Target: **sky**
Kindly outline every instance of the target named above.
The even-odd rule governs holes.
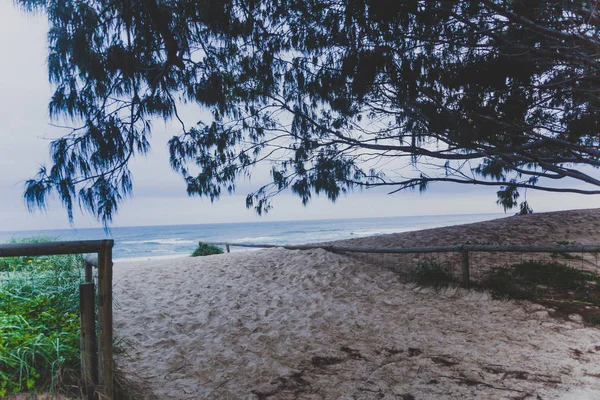
[[[251,182],[242,182],[236,194],[224,196],[213,204],[207,199],[187,196],[184,182],[169,166],[167,146],[168,139],[177,132],[176,126],[155,121],[151,142],[153,148],[147,157],[135,159],[131,166],[134,179],[134,196],[123,203],[114,221],[114,226],[128,226],[212,223],[315,219],[375,217],[417,215],[488,213],[502,213],[502,208],[495,204],[497,188],[449,185],[434,185],[424,193],[406,192],[390,195],[382,191],[358,190],[340,199],[334,204],[323,198],[316,198],[304,208],[299,199],[286,192],[274,199],[274,208],[268,215],[260,217],[245,207],[245,195],[259,186],[256,182],[264,181],[265,176],[256,176]],[[47,210],[31,213],[27,211],[23,198],[24,182],[35,175],[40,166],[48,162],[48,146],[51,139],[61,136],[66,132],[51,125],[46,106],[53,90],[47,80],[46,57],[46,40],[47,24],[43,15],[33,16],[17,9],[10,1],[0,2],[0,157],[0,231],[8,231],[69,228],[70,224],[65,211],[56,199],[49,202]],[[598,197],[529,191],[527,199],[536,212],[598,207]],[[73,227],[84,228],[101,226],[91,216],[76,212]],[[201,119],[202,110],[187,110],[191,118]]]

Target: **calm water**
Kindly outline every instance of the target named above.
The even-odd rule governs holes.
[[[39,236],[48,236],[63,240],[77,240],[111,238],[115,240],[114,259],[120,259],[185,256],[192,252],[199,241],[218,242],[274,244],[296,244],[327,241],[416,230],[482,221],[504,217],[504,214],[473,214],[469,215],[425,216],[328,220],[294,221],[188,225],[129,227],[114,228],[107,234],[101,229],[81,229],[5,232],[0,232],[0,242],[26,237]],[[242,249],[233,247],[232,251]]]

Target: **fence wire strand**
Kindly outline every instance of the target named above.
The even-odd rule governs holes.
[[[473,282],[481,282],[494,268],[507,268],[530,262],[545,264],[562,264],[572,269],[600,276],[600,264],[597,252],[533,252],[468,251],[469,279]],[[362,253],[358,251],[348,252],[342,252],[337,253],[358,261],[383,268],[390,269],[400,276],[409,279],[416,268],[424,263],[428,263],[447,267],[458,280],[462,274],[462,256],[460,252],[452,251],[429,253],[374,253],[370,251]]]
[[[519,245],[469,244],[424,248],[365,248],[319,245],[286,245],[282,246],[268,245],[241,244],[242,247],[282,247],[292,250],[324,249],[365,264],[393,271],[402,281],[419,285],[443,287],[452,286],[466,286],[477,289],[490,290],[493,296],[521,298],[541,302],[551,306],[562,307],[565,312],[579,311],[589,322],[600,323],[600,264],[599,259],[600,245],[581,245],[569,243],[552,245]],[[209,243],[215,245],[223,245],[226,243]],[[227,247],[240,245],[229,243]],[[584,303],[591,305],[585,309]]]

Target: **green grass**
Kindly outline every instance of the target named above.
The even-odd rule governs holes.
[[[48,257],[26,257],[0,258],[0,399],[12,393],[46,391],[57,393],[76,387],[79,377],[79,318],[78,313],[80,272],[81,260],[80,256],[52,256]],[[48,237],[22,240],[29,242],[47,241]]]
[[[560,293],[565,294],[571,293],[573,295],[587,293],[586,289],[590,284],[599,282],[596,275],[573,268],[562,263],[552,262],[527,261],[510,266],[492,268],[484,281],[484,285],[490,288],[495,296],[501,298],[506,297],[522,299],[531,299],[543,297],[547,297],[552,294],[556,295]],[[587,297],[594,295],[590,293]]]
[[[458,279],[454,275],[452,267],[446,263],[439,262],[432,259],[422,259],[424,260],[419,260],[411,270],[408,277],[419,286],[430,286],[437,289],[458,283]]]
[[[191,257],[206,256],[208,255],[223,254],[223,251],[220,247],[210,244],[203,243],[201,242],[191,255]]]
[[[527,261],[513,265],[493,268],[487,273],[481,285],[482,287],[490,290],[494,299],[521,299],[533,301],[550,307],[563,315],[578,313],[588,322],[594,324],[600,324],[600,277],[592,273],[576,269],[562,263],[554,262]]]
[[[566,317],[572,314],[580,314],[586,322],[595,325],[600,325],[600,277],[593,273],[580,270],[559,262],[528,261],[506,266],[494,267],[485,273],[483,280],[473,284],[473,288],[478,289],[489,290],[493,298],[502,300],[511,299],[532,301],[547,306],[553,310],[551,314],[555,316]],[[418,261],[410,271],[408,278],[419,286],[432,287],[438,289],[452,285],[458,285],[460,281],[448,264],[431,259],[424,259]]]

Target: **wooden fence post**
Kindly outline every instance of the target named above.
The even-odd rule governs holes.
[[[88,262],[84,260],[83,263],[85,271],[85,281],[86,283],[93,282],[93,269],[92,271],[93,265]]]
[[[98,255],[98,314],[99,336],[99,365],[101,392],[105,399],[114,399],[114,371],[113,348],[113,326],[112,303],[112,254],[113,240],[103,240]]]
[[[465,287],[469,287],[470,278],[469,257],[469,252],[465,249],[461,250],[462,260],[462,282]]]
[[[96,338],[95,311],[95,291],[93,282],[80,283],[80,326],[81,348],[81,357],[82,375],[84,383],[86,395],[88,400],[94,400],[95,390],[98,383],[98,362]]]

